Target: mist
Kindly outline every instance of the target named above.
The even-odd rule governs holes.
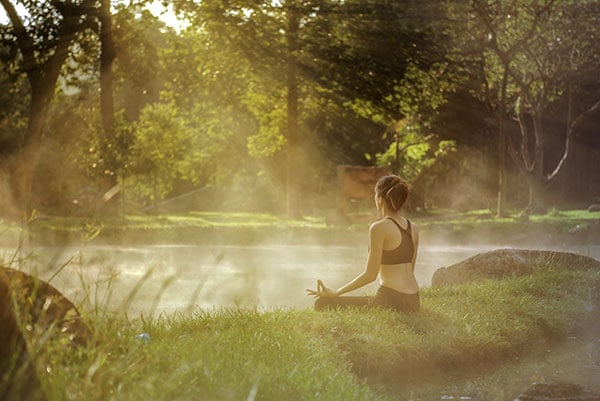
[[[319,244],[320,239],[296,241],[270,241],[245,245],[239,243],[181,244],[164,243],[147,244],[130,241],[131,245],[37,246],[21,250],[21,268],[47,280],[71,299],[84,305],[86,309],[110,314],[131,316],[188,313],[199,308],[206,310],[231,307],[254,308],[265,310],[277,308],[298,309],[312,308],[313,299],[305,295],[305,288],[314,288],[317,277],[332,286],[339,286],[353,278],[364,269],[367,254],[366,235],[357,233],[328,239],[329,245]],[[574,252],[600,259],[600,245],[578,244],[542,243],[534,239],[511,242],[511,237],[488,242],[479,235],[476,241],[467,240],[459,244],[456,239],[444,240],[444,233],[423,228],[415,272],[420,288],[430,287],[432,274],[439,268],[448,266],[480,253],[503,248],[520,248]],[[355,294],[372,294],[378,286],[376,281],[360,290]],[[10,248],[4,248],[0,253],[2,260],[7,261],[14,257]]]

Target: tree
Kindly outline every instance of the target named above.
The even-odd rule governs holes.
[[[296,217],[300,215],[299,203],[301,188],[301,183],[298,179],[296,172],[302,164],[298,154],[299,139],[299,125],[298,104],[299,100],[298,85],[298,59],[299,47],[300,11],[298,6],[300,2],[296,0],[287,0],[286,5],[286,25],[285,36],[287,48],[286,84],[287,126],[286,161],[286,211],[288,215]]]
[[[5,63],[0,63],[0,160],[15,152],[19,147],[21,134],[27,124],[27,96],[21,95],[27,92],[27,83],[24,77],[14,73],[14,63]],[[0,59],[5,59],[11,50],[0,45]]]
[[[102,151],[103,156],[108,162],[110,173],[108,174],[110,187],[113,187],[117,182],[116,170],[117,170],[116,162],[112,156],[111,148],[115,141],[115,115],[113,95],[113,83],[114,79],[113,68],[113,63],[116,57],[116,49],[113,37],[113,19],[111,13],[111,0],[100,0],[99,17],[100,15],[100,41],[101,45],[100,62],[100,105],[102,125],[103,130]]]
[[[544,192],[556,179],[566,164],[573,156],[573,141],[583,124],[592,116],[600,110],[600,95],[598,91],[591,102],[579,102],[575,100],[577,95],[582,93],[582,82],[589,86],[590,80],[582,80],[581,76],[591,78],[596,89],[600,83],[597,72],[600,67],[600,54],[597,44],[597,27],[600,20],[600,8],[596,2],[572,4],[571,2],[549,2],[536,11],[543,16],[541,26],[530,46],[522,49],[510,73],[519,91],[519,97],[515,106],[515,117],[518,123],[520,132],[520,147],[515,146],[513,141],[509,139],[509,153],[527,179],[529,187],[529,202],[523,213],[528,214],[545,210]],[[562,98],[566,99],[565,129],[562,155],[553,167],[547,168],[546,143],[551,125],[556,123],[555,119],[547,116],[555,102]]]
[[[467,61],[466,69],[479,78],[480,89],[475,91],[495,115],[498,134],[499,183],[497,215],[505,214],[506,173],[505,156],[507,150],[529,184],[529,202],[524,211],[526,214],[543,209],[543,189],[552,183],[572,155],[572,140],[578,128],[600,105],[594,101],[576,110],[570,100],[565,117],[566,131],[562,156],[553,169],[547,169],[546,140],[549,130],[546,115],[557,100],[564,97],[573,99],[576,89],[576,75],[584,69],[598,68],[598,51],[593,43],[598,17],[597,5],[593,2],[580,2],[575,5],[568,1],[548,0],[526,2],[477,0],[469,3],[455,2],[448,5],[453,22],[451,29],[459,33],[455,56],[463,63]],[[512,125],[511,116],[518,122],[520,137],[515,141],[510,134]]]
[[[371,117],[379,123],[390,124],[402,117],[403,110],[399,110],[397,102],[388,101],[397,91],[408,70],[414,67],[427,70],[434,64],[444,60],[443,32],[437,32],[430,22],[440,16],[441,11],[434,2],[413,1],[393,2],[382,0],[351,0],[342,2],[336,1],[321,2],[315,7],[312,18],[303,21],[304,49],[301,67],[304,75],[311,77],[323,87],[332,91],[335,100],[345,102],[358,99],[369,108]]]
[[[270,156],[281,149],[281,137],[273,141],[262,139],[280,135],[285,115],[285,106],[274,107],[253,74],[247,60],[233,57],[222,38],[213,37],[201,28],[191,27],[169,39],[168,44],[160,53],[164,71],[165,87],[160,96],[160,102],[171,102],[187,120],[196,137],[199,148],[189,150],[199,153],[204,165],[196,183],[203,186],[227,186],[249,172],[247,167],[251,162],[249,154],[257,158]],[[280,88],[271,88],[270,95],[282,100]],[[265,132],[259,135],[258,130],[259,123]]]
[[[427,17],[421,2],[411,2],[399,4],[393,2],[357,0],[345,2],[331,1],[290,0],[278,2],[239,0],[225,3],[220,1],[174,2],[175,7],[185,11],[191,20],[217,40],[225,39],[232,58],[245,59],[251,65],[251,73],[263,92],[278,94],[282,92],[273,88],[284,88],[285,99],[272,98],[272,111],[283,101],[286,105],[286,122],[279,135],[273,135],[270,130],[264,132],[277,142],[284,137],[286,158],[288,213],[296,212],[300,209],[292,203],[303,199],[298,174],[306,165],[306,152],[301,152],[315,144],[329,146],[323,152],[328,155],[342,155],[346,151],[359,155],[354,161],[367,162],[365,155],[383,149],[379,135],[386,126],[402,116],[397,104],[385,100],[395,92],[411,57],[416,64],[430,65],[431,61],[429,50],[432,46],[431,33],[419,21]],[[325,109],[313,109],[312,104],[325,105],[338,113],[334,116],[324,116]],[[366,126],[365,131],[357,131],[358,126]],[[371,106],[373,113],[363,112]],[[259,121],[268,120],[258,116]]]
[[[29,196],[31,192],[33,176],[39,155],[39,148],[42,138],[49,105],[53,96],[62,68],[70,53],[78,35],[87,30],[95,29],[94,15],[96,3],[92,0],[50,2],[38,0],[25,3],[27,10],[22,16],[18,13],[15,3],[8,0],[0,0],[10,22],[10,29],[5,30],[3,40],[5,45],[17,50],[10,53],[20,65],[18,73],[26,75],[30,90],[27,128],[20,142],[21,154],[12,174],[15,179],[12,186],[16,190],[18,199],[30,208]]]
[[[286,179],[286,211],[290,216],[300,213],[299,204],[301,192],[296,173],[302,164],[297,150],[301,140],[298,107],[300,92],[299,94],[298,58],[301,47],[299,33],[301,19],[310,5],[306,2],[288,0],[279,4],[275,3],[243,1],[236,1],[226,4],[216,1],[204,1],[198,4],[191,3],[183,4],[176,3],[177,7],[182,7],[196,24],[204,27],[216,37],[225,36],[229,44],[233,47],[232,54],[249,60],[252,65],[262,65],[264,77],[271,76],[270,82],[276,86],[280,86],[278,82],[285,82],[286,123],[285,129]],[[248,43],[255,43],[259,46],[248,46]]]
[[[518,7],[517,2],[493,2],[477,1],[468,3],[448,3],[450,25],[449,29],[456,33],[452,58],[467,71],[472,72],[475,79],[470,80],[474,88],[471,92],[485,104],[494,117],[497,131],[498,189],[496,211],[498,217],[507,216],[506,198],[507,186],[506,150],[507,146],[507,118],[516,98],[515,92],[509,82],[511,65],[517,56],[517,52],[528,45],[537,23],[533,27],[525,26],[513,17]]]
[[[189,173],[188,166],[190,162],[190,148],[198,148],[191,131],[185,120],[171,104],[156,104],[144,107],[135,131],[136,139],[131,148],[131,155],[129,160],[132,165],[131,173],[128,179],[138,180],[138,184],[134,186],[140,191],[141,196],[156,202],[164,198],[171,190],[175,181],[182,176]]]

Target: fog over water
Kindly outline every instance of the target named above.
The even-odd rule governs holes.
[[[198,307],[208,309],[224,307],[295,308],[309,308],[314,300],[305,294],[305,288],[314,288],[317,277],[332,287],[338,287],[362,272],[367,254],[367,246],[265,245],[240,246],[234,245],[171,245],[95,246],[80,248],[38,247],[27,260],[26,269],[47,280],[75,302],[87,299],[87,303],[112,312],[127,313],[130,317],[191,310]],[[434,272],[440,267],[447,266],[482,252],[508,247],[504,245],[453,246],[421,244],[415,271],[420,286],[429,286]],[[582,247],[538,247],[529,249],[548,249],[574,252],[600,259],[600,244]],[[359,295],[374,291],[379,283],[375,282],[353,293]],[[6,261],[9,251],[4,249],[2,257]]]

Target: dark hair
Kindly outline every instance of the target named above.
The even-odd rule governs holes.
[[[380,178],[377,182],[375,188],[375,192],[377,196],[381,196],[391,210],[395,212],[401,209],[404,204],[405,203],[409,193],[409,183],[396,175],[388,175]]]

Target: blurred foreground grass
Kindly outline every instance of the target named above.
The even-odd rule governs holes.
[[[381,310],[359,310],[319,313],[309,310],[274,310],[232,309],[198,310],[190,314],[163,315],[155,319],[140,317],[131,320],[97,313],[88,316],[96,328],[97,345],[89,348],[66,348],[58,343],[49,343],[34,361],[50,400],[337,400],[440,399],[438,394],[431,395],[431,384],[441,377],[459,374],[476,377],[484,370],[520,359],[542,356],[582,330],[592,306],[590,295],[600,282],[599,271],[549,268],[540,270],[531,276],[452,287],[427,288],[422,291],[422,311],[412,316]],[[149,333],[148,343],[136,338],[139,333]]]

